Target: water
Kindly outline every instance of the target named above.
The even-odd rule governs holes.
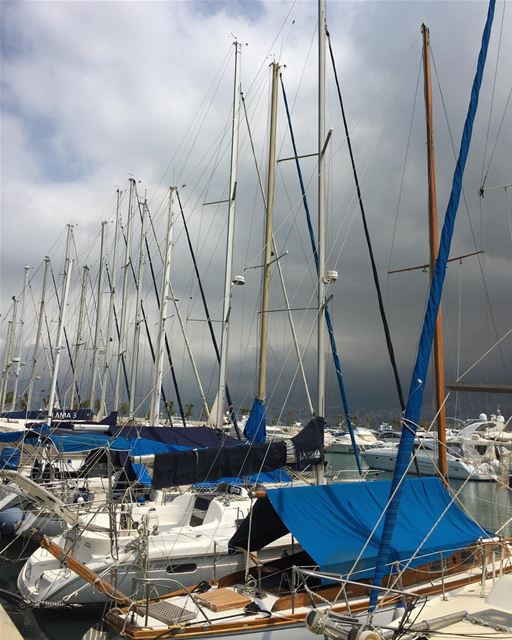
[[[493,482],[465,482],[461,480],[451,480],[450,485],[454,492],[459,492],[458,497],[463,507],[479,524],[488,529],[497,532],[512,516],[512,489]],[[334,469],[353,470],[355,478],[357,473],[353,455],[327,454],[327,460]],[[499,531],[500,535],[512,535],[512,520]],[[392,474],[383,472],[378,474],[378,478],[391,478]]]
[[[20,611],[15,607],[4,602],[3,604],[25,640],[80,640],[87,630],[101,619],[102,609],[80,611],[75,610],[39,611]],[[463,506],[473,518],[483,526],[496,532],[508,519],[512,518],[512,491],[508,488],[499,486],[495,483],[469,482],[464,485],[463,481],[452,481],[451,486],[456,491],[462,487],[459,497]],[[29,544],[20,541],[10,547],[7,554],[9,559],[0,558],[0,589],[16,592],[16,579],[24,560],[18,560],[27,556],[36,548]],[[346,455],[331,454],[326,457],[334,469],[355,470],[352,456]],[[499,532],[503,535],[512,535],[512,521]],[[379,474],[380,478],[390,477],[390,474]]]

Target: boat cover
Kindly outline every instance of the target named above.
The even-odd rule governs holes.
[[[251,411],[244,428],[244,435],[247,440],[256,444],[263,444],[266,439],[266,426],[265,405],[264,401],[255,397]]]
[[[389,499],[390,480],[343,483],[327,485],[267,489],[266,498],[259,498],[253,509],[252,525],[247,517],[230,541],[230,547],[247,549],[249,532],[251,536],[250,550],[257,550],[290,531],[305,550],[323,571],[345,574],[350,571],[370,536]],[[410,566],[417,566],[436,559],[440,552],[449,552],[466,547],[480,538],[492,535],[489,531],[481,527],[461,510],[455,503],[450,504],[451,498],[439,479],[434,478],[405,479],[403,495],[393,536],[389,562],[403,561],[416,555]],[[382,519],[355,570],[362,571],[375,566],[382,532]]]
[[[244,477],[278,469],[292,462],[297,462],[300,467],[322,462],[324,453],[324,419],[315,418],[298,434],[289,440],[289,447],[285,441],[266,444],[256,444],[227,447],[202,449],[180,452],[166,453],[154,456],[153,487],[157,489],[173,486],[202,483],[222,478]],[[287,459],[290,447],[293,454],[293,461]]]
[[[86,421],[91,421],[93,418],[93,412],[89,409],[68,409],[54,409],[53,415],[53,419],[61,420]],[[35,420],[48,417],[48,410],[19,410],[21,411],[0,412],[0,418]]]
[[[111,427],[110,432],[113,436],[122,436],[130,439],[143,438],[169,444],[181,445],[189,448],[204,447],[215,447],[238,444],[239,440],[231,437],[226,434],[220,433],[213,428],[204,426],[200,427],[176,427],[144,426],[129,425],[123,426]]]

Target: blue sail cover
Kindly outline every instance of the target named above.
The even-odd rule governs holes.
[[[115,451],[127,451],[134,455],[143,455],[164,453],[174,451],[181,451],[191,449],[187,446],[167,444],[142,438],[132,439],[121,437],[112,438],[103,434],[80,434],[60,435],[53,434],[47,438],[51,440],[56,449],[61,452],[75,452],[88,451],[105,447]],[[30,445],[30,440],[25,441]]]
[[[350,571],[356,559],[366,543],[389,498],[391,480],[272,489],[267,489],[267,497],[281,520],[322,570],[344,574]],[[453,502],[448,508],[450,497],[438,478],[406,479],[393,535],[388,562],[408,560],[419,550],[417,557],[409,565],[413,567],[435,560],[441,551],[448,552],[466,547],[480,538],[493,535],[471,519]],[[383,526],[381,522],[355,570],[360,571],[376,566]],[[253,516],[252,529],[257,530],[260,524]],[[437,522],[433,532],[428,534]]]
[[[69,453],[74,452],[84,452],[105,447],[118,451],[127,451],[134,455],[157,454],[175,451],[182,451],[191,449],[192,445],[174,444],[139,437],[127,438],[122,436],[112,437],[104,433],[82,432],[63,433],[59,430],[46,430],[37,430],[9,432],[0,434],[0,443],[11,443],[23,441],[30,446],[37,446],[50,441],[59,452]]]
[[[266,439],[266,430],[265,407],[264,401],[257,398],[255,398],[249,417],[244,428],[244,437],[250,442],[257,444],[263,444]]]
[[[402,432],[391,488],[394,497],[386,513],[383,537],[379,560],[375,573],[375,583],[379,585],[384,573],[384,566],[389,560],[388,553],[389,545],[397,525],[396,514],[401,498],[401,481],[406,472],[412,454],[416,429],[419,424],[425,386],[429,367],[436,320],[438,314],[454,228],[462,187],[462,180],[470,146],[474,121],[476,114],[495,8],[495,0],[490,0],[470,100],[461,140],[459,154],[453,177],[452,188],[446,212],[440,240],[439,251],[430,288],[428,301],[414,369],[410,385],[408,399],[403,422],[406,426]],[[374,608],[379,593],[375,590],[371,594],[370,606]]]

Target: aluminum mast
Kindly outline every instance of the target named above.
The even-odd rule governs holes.
[[[159,329],[156,352],[152,389],[150,409],[150,425],[154,425],[158,424],[161,393],[161,387],[163,376],[164,348],[165,348],[165,327],[170,289],[170,275],[174,208],[176,197],[176,187],[171,187],[169,193],[169,201],[164,266],[162,277],[162,284],[160,300],[160,308]]]
[[[219,381],[217,401],[216,422],[217,428],[222,428],[223,422],[227,374],[228,341],[229,329],[229,319],[231,308],[232,268],[233,256],[234,232],[238,160],[241,91],[240,84],[241,50],[241,44],[235,41],[235,71],[233,97],[233,108],[231,142],[231,160],[228,215],[227,228],[227,241],[225,270],[221,346],[221,354],[219,370]]]

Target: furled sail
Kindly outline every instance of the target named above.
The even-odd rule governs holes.
[[[172,486],[200,483],[228,477],[242,477],[278,469],[286,465],[298,465],[302,468],[308,465],[322,463],[324,456],[324,419],[315,418],[296,436],[287,441],[265,444],[240,445],[232,447],[211,448],[167,453],[155,455],[153,471],[153,487],[157,489]]]
[[[244,435],[247,440],[255,444],[263,444],[266,439],[266,427],[265,402],[259,398],[255,398],[252,408],[244,429]]]
[[[435,268],[430,288],[429,297],[415,365],[410,386],[398,454],[391,487],[392,500],[386,512],[378,560],[375,572],[374,582],[377,586],[382,580],[390,551],[403,485],[402,480],[407,471],[413,449],[416,430],[419,423],[432,346],[436,320],[441,300],[443,286],[462,186],[462,180],[471,140],[473,125],[475,118],[495,8],[495,0],[490,0],[471,96],[461,141],[459,155],[454,173],[451,192],[445,216]],[[378,595],[376,590],[371,593],[370,607],[375,608]]]

